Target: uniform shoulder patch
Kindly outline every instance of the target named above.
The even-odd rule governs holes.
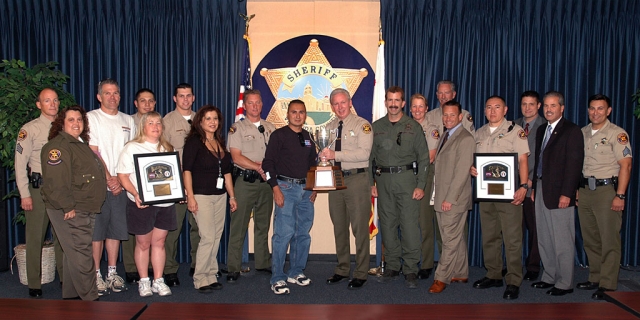
[[[518,134],[518,135],[521,139],[526,140],[527,138],[527,136],[524,130],[522,129],[520,129],[517,134]]]
[[[621,145],[626,145],[629,141],[628,135],[625,133],[623,132],[617,135],[617,139],[618,143],[623,144]]]
[[[371,125],[367,123],[363,125],[362,128],[363,133],[368,134],[370,134],[372,130]]]
[[[61,154],[60,150],[56,149],[53,149],[48,152],[48,159],[47,164],[55,166],[56,165],[60,165],[58,164],[62,163]]]
[[[407,131],[411,131],[412,129],[412,125],[409,123],[408,122],[405,126],[405,130]]]
[[[28,134],[27,135],[27,131],[25,129],[21,129],[18,134],[18,138],[17,139],[18,141],[22,141],[26,139]]]
[[[23,148],[19,142],[18,142],[15,149],[17,153],[18,152],[20,154],[22,154],[23,150]]]
[[[468,113],[467,118],[467,119],[469,122],[473,122],[473,118],[470,113],[469,115]]]
[[[430,134],[432,138],[437,139],[439,139],[440,135],[439,131],[437,129],[433,129]]]
[[[231,134],[235,133],[237,129],[236,129],[235,125],[232,125],[229,129],[229,134]]]

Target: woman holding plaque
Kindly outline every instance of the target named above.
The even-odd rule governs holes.
[[[49,142],[43,146],[41,154],[43,183],[41,189],[47,213],[64,253],[63,262],[64,268],[62,294],[63,299],[97,300],[98,295],[92,251],[92,238],[96,213],[99,213],[105,198],[106,181],[104,168],[100,160],[88,146],[89,132],[85,110],[78,105],[65,108],[59,112],[49,132]]]
[[[223,118],[219,109],[211,105],[204,105],[196,114],[193,120],[191,130],[186,139],[183,154],[183,178],[187,196],[187,202],[188,210],[195,216],[199,229],[200,241],[197,251],[196,259],[197,263],[194,274],[194,287],[202,293],[209,293],[223,288],[217,281],[218,264],[216,258],[225,221],[227,192],[229,196],[230,208],[232,212],[236,210],[237,206],[231,175],[232,166],[230,153],[225,150],[225,143],[222,137]]]
[[[140,278],[138,285],[140,297],[147,297],[157,293],[161,296],[171,295],[171,290],[165,283],[162,275],[166,258],[165,247],[165,240],[169,230],[177,229],[175,206],[174,202],[155,204],[151,206],[142,205],[138,190],[138,184],[133,155],[164,152],[173,152],[173,146],[164,139],[163,132],[164,127],[161,115],[153,111],[143,115],[138,124],[137,136],[126,144],[119,158],[117,169],[118,178],[121,184],[127,192],[129,200],[127,204],[127,218],[128,232],[136,236],[136,244],[134,254],[134,259]],[[151,248],[151,262],[154,272],[154,279],[152,284],[148,272],[150,252]]]

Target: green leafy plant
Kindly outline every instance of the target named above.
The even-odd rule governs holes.
[[[70,78],[55,68],[58,62],[50,62],[39,64],[29,68],[24,61],[12,59],[0,62],[0,110],[0,162],[2,167],[14,170],[14,156],[16,140],[20,128],[26,123],[39,116],[40,112],[35,103],[41,90],[48,87],[57,91],[61,103],[60,107],[76,104],[74,97],[62,88]],[[25,222],[23,211],[14,217],[14,223]],[[19,195],[16,188],[4,196],[2,200]],[[11,179],[15,178],[15,171],[12,171]]]
[[[640,87],[636,92],[636,93],[632,95],[632,101],[635,105],[634,111],[634,115],[635,115],[637,119],[640,119]]]

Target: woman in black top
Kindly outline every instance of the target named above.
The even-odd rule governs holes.
[[[230,154],[224,149],[225,144],[222,135],[223,118],[219,109],[211,105],[205,105],[198,111],[193,120],[191,130],[186,139],[183,154],[183,171],[185,188],[187,193],[187,205],[189,210],[194,216],[199,228],[200,240],[196,257],[196,266],[193,278],[195,288],[204,293],[208,293],[214,290],[222,289],[222,285],[217,280],[218,265],[216,258],[225,221],[227,192],[229,196],[229,203],[232,212],[236,210],[237,205],[232,182],[231,171],[232,167]]]

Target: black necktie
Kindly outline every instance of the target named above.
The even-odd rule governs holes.
[[[447,131],[438,150],[438,154],[439,153],[447,141],[449,136],[449,132]]]
[[[341,139],[342,135],[343,121],[339,121],[338,131],[337,134],[337,138],[335,146],[335,151],[341,151]],[[341,162],[335,161],[335,166],[337,166],[341,168]]]

